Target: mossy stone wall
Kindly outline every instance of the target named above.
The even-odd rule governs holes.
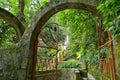
[[[17,44],[12,46],[1,48],[0,49],[0,80],[19,80],[18,77],[19,76],[22,74],[20,73],[21,71],[22,66],[21,68],[22,60],[22,53],[21,53],[23,49],[19,44]]]

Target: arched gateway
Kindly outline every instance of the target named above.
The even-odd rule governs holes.
[[[21,43],[23,42],[24,44],[24,55],[26,58],[27,59],[23,59],[23,63],[21,65],[24,69],[25,67],[25,73],[24,71],[25,75],[24,76],[26,77],[25,80],[33,80],[34,74],[33,76],[34,72],[33,66],[34,64],[34,55],[37,55],[33,53],[35,52],[35,51],[34,47],[37,36],[37,34],[39,34],[41,30],[41,29],[50,17],[57,13],[57,12],[67,9],[79,9],[86,10],[96,15],[97,16],[101,17],[101,16],[100,12],[99,14],[96,8],[98,4],[97,1],[98,0],[50,0],[50,2],[49,3],[45,3],[47,4],[41,8],[34,17],[26,30],[22,38]],[[22,72],[21,73],[22,75]]]
[[[22,36],[25,30],[25,29],[23,25],[18,19],[18,18],[13,15],[13,14],[2,8],[0,8],[0,18],[4,20],[14,28],[19,38],[19,40]]]

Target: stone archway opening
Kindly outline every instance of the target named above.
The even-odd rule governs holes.
[[[2,8],[0,8],[0,18],[1,26],[0,33],[1,31],[0,35],[1,33],[0,37],[1,35],[1,40],[2,40],[4,41],[1,41],[1,45],[4,45],[2,46],[9,44],[7,43],[11,44],[18,43],[18,42],[22,36],[25,30],[24,26],[23,25],[16,16],[13,15],[13,14]],[[4,36],[4,39],[3,38]]]
[[[72,1],[74,0],[62,0],[60,1],[51,1],[41,8],[39,12],[38,10],[38,14],[35,16],[34,17],[26,30],[22,38],[23,39],[28,41],[27,43],[28,47],[26,48],[27,50],[25,54],[28,54],[28,60],[26,61],[29,61],[25,64],[27,64],[26,69],[27,70],[26,73],[27,71],[26,75],[26,79],[30,79],[30,80],[34,79],[34,69],[33,71],[34,57],[35,47],[34,47],[37,37],[37,36],[40,32],[42,28],[49,18],[58,12],[66,9],[80,9],[85,10],[91,12],[97,16],[101,18],[102,14],[101,16],[101,13],[98,12],[96,8],[98,4],[96,0],[92,0],[90,1],[86,0],[80,1],[76,0]]]
[[[96,17],[92,14],[87,11],[84,11],[84,10],[77,10],[77,9],[68,9],[61,11],[59,13],[57,13],[53,16],[46,23],[52,22],[51,21],[54,22],[57,21],[56,17],[59,16],[60,13],[65,13],[66,15],[64,16],[65,18],[61,20],[64,20],[64,21],[66,24],[63,25],[59,23],[59,20],[58,23],[59,23],[59,25],[62,25],[60,27],[64,26],[63,27],[65,26],[65,27],[68,27],[69,28],[70,26],[68,27],[67,23],[69,23],[70,18],[69,19],[64,19],[70,16],[67,15],[66,11],[68,12],[69,11],[70,13],[73,13],[74,10],[77,13],[77,11],[78,11],[78,14],[76,14],[76,16],[74,15],[74,17],[76,17],[76,16],[80,16],[79,13],[81,14],[81,13],[84,13],[86,15],[89,14],[89,16],[92,16],[93,17],[94,22],[93,22],[94,26],[92,26],[94,30],[94,32],[95,32],[95,19]],[[84,20],[87,20],[83,18],[79,20],[79,23],[82,23],[82,21],[81,20],[84,19]],[[75,27],[76,26],[76,27],[80,27],[78,24],[77,26],[74,24],[74,26],[71,27]],[[68,62],[69,62],[68,58],[67,59],[65,58],[65,62],[67,62],[68,59]],[[75,56],[74,58],[73,57],[70,57],[74,59],[70,61],[74,61]],[[66,28],[63,29],[66,31]],[[73,18],[75,22],[75,18]],[[74,40],[73,40],[73,44],[74,44]],[[68,78],[66,80],[70,80]],[[90,24],[90,22],[87,23]],[[88,25],[89,27],[88,28],[91,27]],[[95,33],[94,33],[94,36],[95,36]],[[97,40],[95,40],[95,43]],[[38,77],[41,77],[41,76],[38,76]],[[53,19],[55,17],[55,19]],[[67,22],[66,20],[68,20]],[[81,37],[81,39],[83,38]],[[58,77],[60,77],[60,75]],[[88,18],[87,19],[89,20]],[[43,30],[41,31],[42,32]],[[77,36],[80,37],[80,36]],[[64,45],[64,44],[61,44]],[[53,75],[56,76],[56,75]],[[81,30],[79,29],[81,31]],[[63,31],[63,32],[65,32]],[[69,33],[68,31],[67,31]],[[70,34],[72,34],[70,33]],[[89,35],[89,33],[88,34]],[[70,35],[69,36],[70,37]],[[78,61],[76,60],[76,61]],[[84,68],[85,69],[85,67]],[[42,76],[42,77],[44,77]],[[46,76],[46,77],[48,77]],[[82,76],[82,77],[84,77]],[[68,13],[69,14],[69,13]],[[82,17],[82,16],[81,17]],[[93,16],[94,16],[94,17]],[[90,18],[91,19],[91,18]],[[52,21],[53,20],[53,21]],[[82,27],[81,27],[82,28]],[[83,27],[84,28],[84,27]],[[71,31],[71,30],[70,30]],[[86,31],[85,31],[86,32]],[[72,33],[73,33],[73,32]],[[62,33],[61,33],[62,34]],[[49,35],[48,35],[49,36]],[[76,44],[77,45],[77,44]],[[70,48],[69,48],[70,49]],[[66,53],[66,52],[65,52]],[[40,53],[39,53],[40,54]],[[69,54],[70,55],[70,54]],[[58,61],[59,62],[59,61]],[[35,63],[35,62],[34,62]],[[42,62],[41,62],[42,63]],[[65,67],[64,67],[65,68]],[[69,67],[70,68],[70,67]],[[72,67],[71,67],[72,68]],[[60,69],[60,68],[59,68]],[[82,69],[82,68],[81,68]],[[37,74],[38,75],[38,74]],[[39,74],[40,75],[40,74]],[[42,74],[43,75],[43,74]],[[52,75],[51,75],[52,76]],[[54,80],[54,79],[53,80]]]
[[[10,26],[11,27],[15,30],[17,35],[19,39],[21,38],[25,30],[24,26],[23,25],[18,19],[18,18],[13,15],[13,14],[2,8],[0,8],[0,19],[2,19],[7,22]]]

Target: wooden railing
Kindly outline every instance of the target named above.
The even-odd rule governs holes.
[[[58,63],[63,61],[64,59],[64,54],[58,54],[57,57],[55,57],[51,59],[39,58],[37,59],[36,70],[39,71],[51,70],[55,70],[56,69],[56,65],[58,65]]]
[[[36,70],[39,71],[51,70],[55,69],[55,67],[56,63],[55,58],[54,59],[50,60],[52,59],[37,59],[37,61]]]
[[[39,58],[37,59],[36,68],[36,72],[35,79],[38,80],[44,79],[47,80],[58,80],[58,72],[59,74],[58,67],[58,63],[63,61],[64,59],[64,54],[62,53],[63,54],[59,54],[55,56],[55,57],[51,59]],[[48,73],[45,73],[46,72]]]

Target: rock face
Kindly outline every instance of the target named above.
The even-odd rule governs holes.
[[[68,69],[64,68],[66,69],[61,69],[59,75],[59,79],[57,80],[83,80],[83,78],[87,78],[87,73],[84,71],[72,68],[66,68]]]
[[[19,72],[21,69],[22,57],[21,53],[22,47],[21,49],[20,45],[13,45],[15,46],[10,46],[5,48],[1,48],[0,51],[0,80],[18,80]]]
[[[34,73],[35,73],[33,68],[34,62],[34,57],[36,53],[35,48],[35,43],[37,39],[37,36],[48,19],[56,13],[62,10],[69,9],[81,9],[86,10],[93,13],[95,15],[100,17],[101,14],[99,14],[96,8],[97,4],[97,0],[50,0],[50,2],[48,3],[40,9],[37,13],[33,18],[31,22],[25,31],[19,43],[13,46],[11,46],[7,48],[1,48],[0,51],[0,80],[34,80]],[[72,77],[75,78],[75,75]],[[63,72],[62,74],[64,74]],[[73,78],[72,80],[74,80]],[[67,75],[67,72],[66,73]]]

